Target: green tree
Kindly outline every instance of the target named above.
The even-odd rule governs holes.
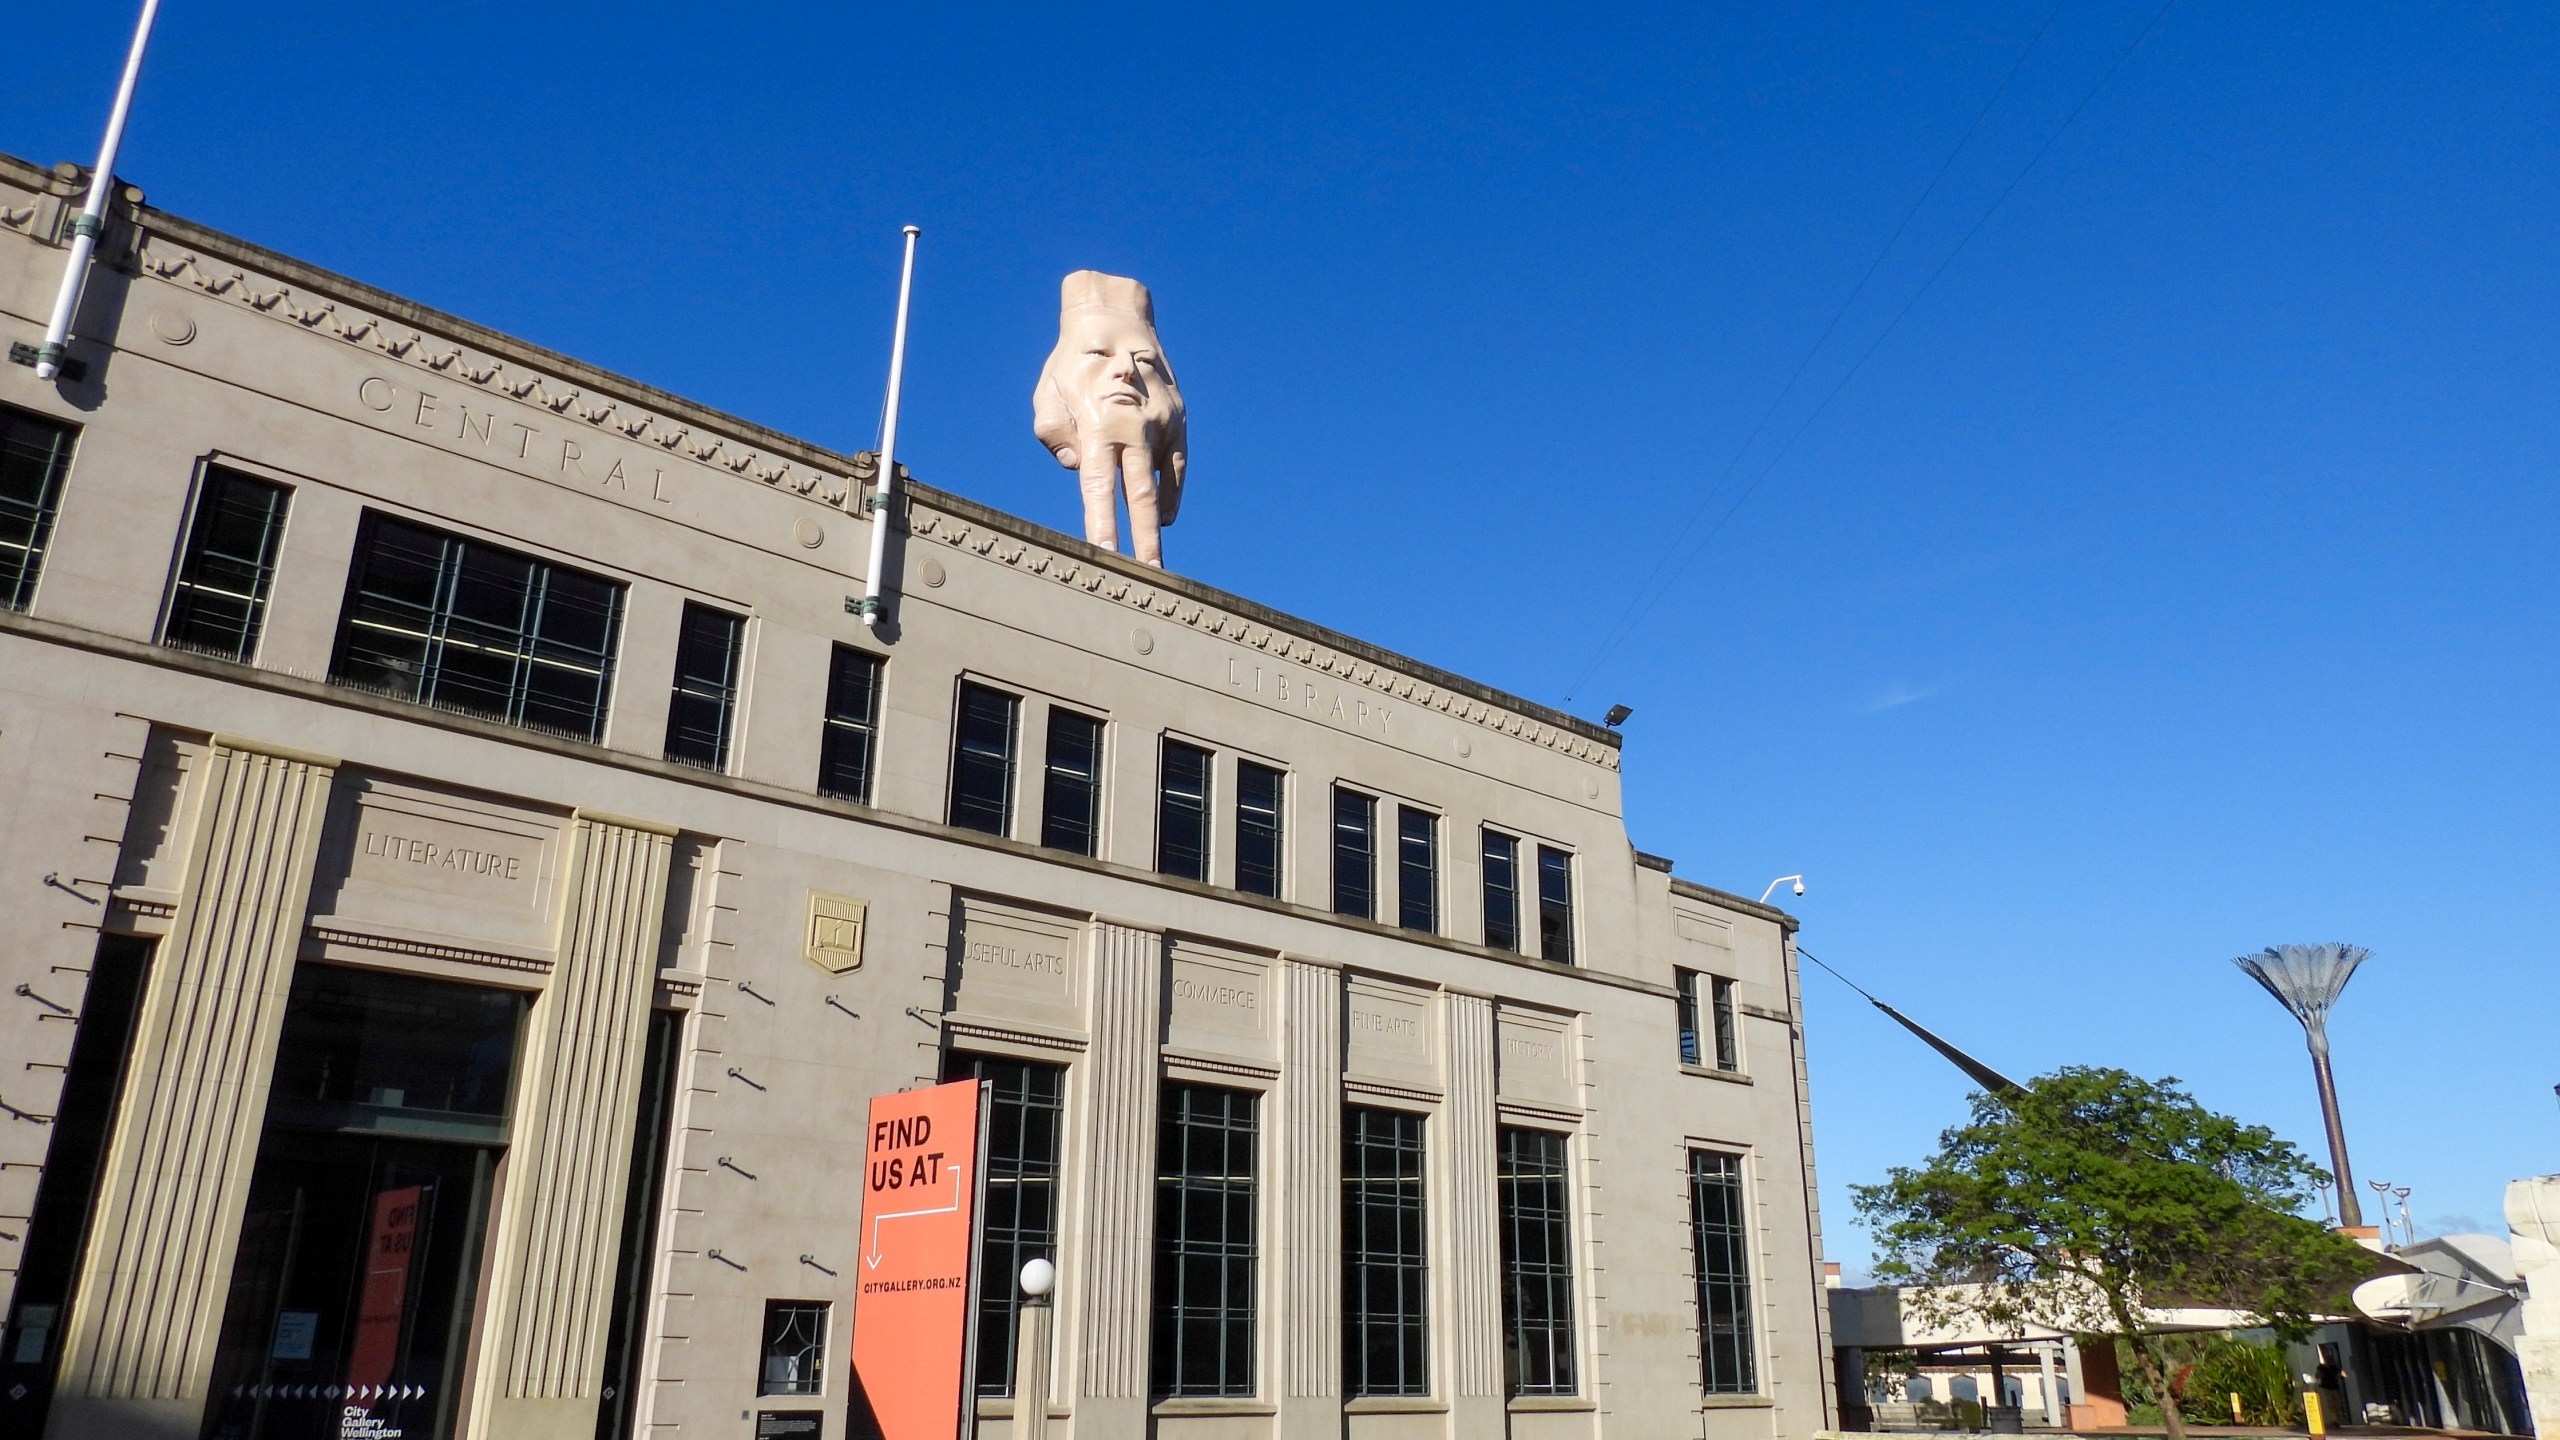
[[[2190,1423],[2222,1424],[2231,1422],[2230,1396],[2240,1396],[2243,1423],[2292,1427],[2304,1419],[2301,1395],[2283,1347],[2225,1333],[2163,1336],[2172,1375],[2187,1372],[2181,1412]],[[2132,1423],[2147,1424],[2160,1420],[2161,1405],[2134,1361],[2118,1341],[2125,1381],[2124,1396]]]
[[[2287,1337],[2307,1331],[2312,1316],[2362,1274],[2368,1256],[2354,1243],[2296,1215],[2322,1171],[2271,1131],[2207,1111],[2171,1079],[2154,1082],[2114,1069],[2073,1067],[2004,1092],[1975,1095],[1970,1121],[1941,1135],[1938,1152],[1919,1168],[1894,1168],[1882,1183],[1853,1189],[1854,1209],[1878,1242],[1880,1279],[1912,1287],[1910,1302],[1925,1321],[1978,1323],[2009,1334],[2026,1325],[2122,1337],[2149,1392],[2158,1395],[2170,1440],[2183,1440],[2189,1363],[2157,1328],[2156,1309],[2176,1305],[2224,1306]]]

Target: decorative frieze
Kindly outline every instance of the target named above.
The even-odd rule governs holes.
[[[629,440],[651,442],[670,453],[842,510],[854,510],[862,487],[853,477],[810,467],[730,436],[695,428],[628,399],[601,394],[331,300],[297,294],[290,284],[256,276],[145,234],[138,253],[145,277],[189,288],[242,309],[342,341],[411,368],[530,405]]]
[[[1303,666],[1313,671],[1613,771],[1619,767],[1618,751],[1565,729],[1393,671],[1319,643],[1188,598],[1176,590],[1079,559],[979,523],[940,513],[923,502],[911,503],[910,528],[913,533],[1193,629]]]

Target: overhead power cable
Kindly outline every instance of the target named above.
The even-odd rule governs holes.
[[[1685,554],[1686,537],[1724,482],[1721,477],[1655,571],[1678,558],[1666,579],[1648,593],[1642,588],[1583,666],[1565,699],[1569,702],[1632,629],[1675,586],[1682,575],[1840,395],[1892,333],[2075,122],[2079,115],[2150,36],[2176,0],[2163,0],[2139,33],[2090,87],[1985,210],[1977,218],[1777,451]]]

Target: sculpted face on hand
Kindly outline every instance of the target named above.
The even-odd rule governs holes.
[[[1161,564],[1160,528],[1175,521],[1183,497],[1188,457],[1187,422],[1183,397],[1155,330],[1152,298],[1136,280],[1079,270],[1062,281],[1059,337],[1034,388],[1033,433],[1063,467],[1078,473],[1088,541],[1104,548],[1117,548],[1119,503],[1126,499],[1134,556],[1147,563]]]
[[[1157,438],[1167,434],[1180,415],[1180,397],[1152,329],[1133,315],[1109,310],[1082,310],[1068,318],[1059,348],[1062,362],[1055,377],[1073,411],[1079,440],[1100,439],[1127,445],[1148,445],[1150,430]],[[1081,462],[1073,441],[1057,452],[1060,463],[1073,467]]]

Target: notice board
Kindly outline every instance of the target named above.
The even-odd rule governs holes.
[[[867,1406],[870,1429],[884,1440],[956,1440],[963,1434],[978,1193],[980,1082],[972,1079],[872,1099],[869,1110],[853,1347],[857,1414]]]

